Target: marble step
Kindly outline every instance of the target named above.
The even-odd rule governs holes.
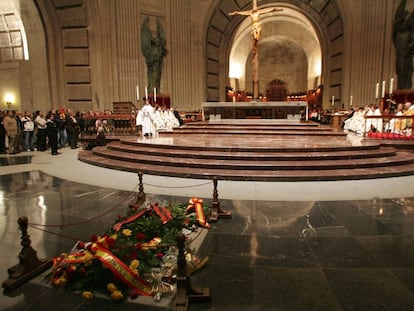
[[[225,130],[223,131],[232,130],[250,130],[253,132],[258,130],[265,131],[273,131],[275,130],[280,131],[293,131],[291,130],[300,131],[315,131],[330,132],[334,132],[332,128],[328,127],[306,126],[268,126],[264,125],[256,126],[234,125],[202,125],[198,126],[184,125],[184,126],[172,129],[175,131],[179,131],[191,129],[194,130],[201,130],[205,129],[218,130]]]
[[[302,148],[298,150],[289,150],[286,148],[273,149],[264,151],[255,149],[231,150],[223,147],[222,150],[210,150],[210,148],[205,148],[191,149],[192,152],[182,146],[167,146],[160,144],[144,144],[133,141],[117,141],[106,145],[107,149],[122,152],[136,153],[142,155],[168,156],[173,157],[206,159],[225,160],[227,159],[249,161],[290,161],[329,160],[373,158],[394,156],[396,152],[395,148],[388,147],[368,146],[362,146],[358,148],[337,148],[325,151],[315,150],[305,150]]]
[[[239,135],[250,134],[254,133],[256,135],[280,135],[289,136],[287,135],[295,136],[299,135],[310,136],[332,136],[345,137],[347,133],[334,131],[315,129],[309,130],[301,130],[285,128],[283,129],[260,129],[260,128],[252,130],[253,129],[236,129],[204,128],[179,128],[172,131],[166,133],[172,135],[176,135],[191,134],[195,135],[204,134],[226,134]],[[161,136],[164,133],[160,132]]]
[[[97,147],[92,150],[94,155],[117,160],[147,164],[161,165],[165,166],[215,169],[238,170],[242,169],[247,170],[322,170],[345,169],[366,168],[381,167],[399,165],[414,163],[414,154],[406,152],[400,152],[392,156],[384,156],[372,158],[349,159],[327,160],[295,160],[291,161],[285,160],[270,160],[264,161],[260,160],[256,161],[243,161],[229,157],[228,159],[221,159],[193,157],[192,158],[186,157],[170,156],[169,154],[159,155],[125,152],[102,147]]]
[[[166,176],[186,178],[209,179],[217,177],[221,180],[254,181],[322,181],[345,180],[384,178],[402,176],[406,176],[414,174],[414,164],[411,159],[409,163],[400,164],[396,165],[359,168],[347,169],[349,168],[323,169],[293,169],[289,168],[276,170],[250,169],[241,168],[237,169],[210,168],[200,167],[182,167],[175,165],[154,164],[125,161],[125,159],[117,159],[99,156],[91,151],[84,150],[79,153],[78,157],[80,161],[102,167],[124,171],[162,176]]]

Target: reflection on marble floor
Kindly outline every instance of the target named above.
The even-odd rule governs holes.
[[[200,258],[207,255],[210,259],[208,265],[193,276],[193,284],[211,288],[212,303],[190,305],[190,310],[353,310],[414,310],[414,198],[393,200],[286,202],[221,200],[221,209],[232,212],[232,219],[222,219],[212,226],[199,251]],[[17,263],[17,256],[21,248],[17,219],[21,216],[27,216],[31,224],[61,226],[44,228],[60,235],[29,228],[33,248],[38,252],[39,258],[50,258],[71,249],[77,239],[88,239],[93,234],[103,232],[114,219],[128,207],[128,203],[135,201],[135,193],[96,187],[67,181],[36,171],[0,176],[0,248],[5,255],[0,257],[0,276],[3,282],[7,277],[7,268]],[[47,285],[40,285],[38,278],[24,285],[10,295],[1,295],[0,300],[1,310],[42,310],[55,306],[62,310],[161,310],[170,308],[162,304],[141,308],[134,303],[113,304],[103,299],[85,301],[78,295],[61,294]],[[150,196],[149,201],[164,202],[186,202],[188,197]]]
[[[22,164],[26,164],[31,162],[32,158],[32,156],[21,156],[9,157],[3,156],[5,157],[0,157],[0,167],[3,166],[13,165]]]

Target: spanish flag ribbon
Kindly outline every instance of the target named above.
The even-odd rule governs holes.
[[[172,220],[172,218],[171,211],[165,207],[159,206],[157,205],[159,204],[155,204],[153,208],[155,212],[161,219],[163,223],[164,224],[165,224],[171,220]]]
[[[148,242],[142,244],[141,247],[144,250],[152,249],[156,249],[158,246],[162,241],[160,237],[156,237],[154,238]]]
[[[124,224],[130,223],[137,219],[141,217],[147,212],[151,210],[152,209],[144,209],[139,213],[132,216],[121,222],[117,223],[113,226],[113,229],[118,232]]]
[[[62,254],[61,256],[53,258],[53,267],[56,268],[67,264],[76,263],[80,263],[85,262],[84,256],[85,258],[85,253],[83,252],[77,252],[79,253],[66,254]]]
[[[211,226],[207,221],[204,214],[203,205],[203,200],[199,198],[192,198],[189,200],[189,204],[187,207],[186,213],[189,213],[195,210],[197,220],[202,227],[206,228],[210,228]]]
[[[105,267],[111,270],[114,274],[116,276],[128,286],[132,291],[131,295],[138,294],[148,296],[153,295],[151,287],[147,282],[142,279],[135,273],[124,263],[118,258],[114,255],[108,250],[103,248],[97,248],[95,255],[95,258],[99,259]]]

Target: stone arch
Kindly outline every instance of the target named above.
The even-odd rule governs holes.
[[[306,91],[308,85],[306,77],[308,76],[308,61],[304,49],[293,40],[287,37],[277,36],[272,36],[261,41],[259,45],[259,68],[260,78],[259,93],[266,94],[266,87],[268,83],[274,80],[279,80],[284,81],[288,93],[302,93]],[[248,79],[252,76],[252,53],[250,52],[245,65],[245,83],[247,92],[250,94],[252,85],[248,85],[253,82]]]
[[[281,1],[263,0],[258,3],[260,7],[274,6],[296,10],[305,16],[315,31],[319,39],[322,52],[321,77],[320,84],[324,84],[325,97],[334,96],[339,102],[341,95],[341,90],[343,82],[344,44],[344,29],[341,12],[336,1],[324,0],[313,1],[301,0],[289,0]],[[230,17],[227,13],[237,10],[246,10],[251,9],[252,4],[252,0],[247,0],[236,2],[232,2],[221,0],[213,11],[211,15],[207,30],[206,39],[206,96],[208,101],[220,101],[224,99],[225,92],[225,88],[227,84],[228,70],[228,59],[231,48],[231,44],[239,26],[243,22],[244,18],[240,16]]]
[[[58,107],[70,108],[76,110],[90,109],[92,100],[92,90],[90,46],[88,14],[84,0],[77,0],[70,3],[59,1],[52,2],[35,0],[37,4],[42,17],[47,42],[50,80],[51,81],[52,99],[51,107],[60,108]]]

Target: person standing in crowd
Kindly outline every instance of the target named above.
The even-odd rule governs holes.
[[[68,112],[68,116],[66,120],[66,129],[71,149],[75,149],[77,148],[77,144],[79,133],[80,131],[78,122],[74,115],[73,111],[69,109]]]
[[[24,142],[23,131],[23,124],[21,120],[22,115],[23,114],[17,111],[12,111],[13,118],[16,120],[17,124],[18,130],[16,138],[16,152],[20,152],[24,150],[23,146]]]
[[[79,125],[79,130],[81,137],[85,131],[85,120],[84,115],[85,113],[78,111],[77,111],[75,115],[75,117]]]
[[[62,108],[60,111],[56,113],[55,118],[55,120],[54,120],[57,125],[58,131],[58,146],[59,148],[63,148],[66,144],[67,140],[66,121],[66,115],[64,110]]]
[[[141,110],[142,112],[142,133],[144,137],[155,136],[154,115],[154,108],[150,105],[148,101],[146,101],[146,103]]]
[[[6,132],[3,124],[3,120],[5,112],[4,111],[0,111],[0,154],[5,154],[6,152]]]
[[[31,118],[28,112],[26,110],[23,115],[20,119],[22,123],[23,127],[23,131],[24,135],[23,134],[24,142],[24,150],[29,151],[34,151],[34,123]]]
[[[15,154],[19,152],[17,144],[18,126],[16,119],[11,111],[6,111],[5,115],[3,118],[3,123],[9,143],[9,154]]]
[[[46,124],[46,120],[43,113],[39,111],[36,111],[36,117],[34,121],[37,128],[37,150],[40,151],[45,151],[46,149],[46,141],[47,135],[46,131],[47,127]]]
[[[57,150],[58,150],[58,129],[57,125],[55,121],[55,116],[53,113],[49,113],[47,117],[46,124],[47,138],[48,136],[49,145],[51,149],[51,155],[55,155],[59,154]]]

